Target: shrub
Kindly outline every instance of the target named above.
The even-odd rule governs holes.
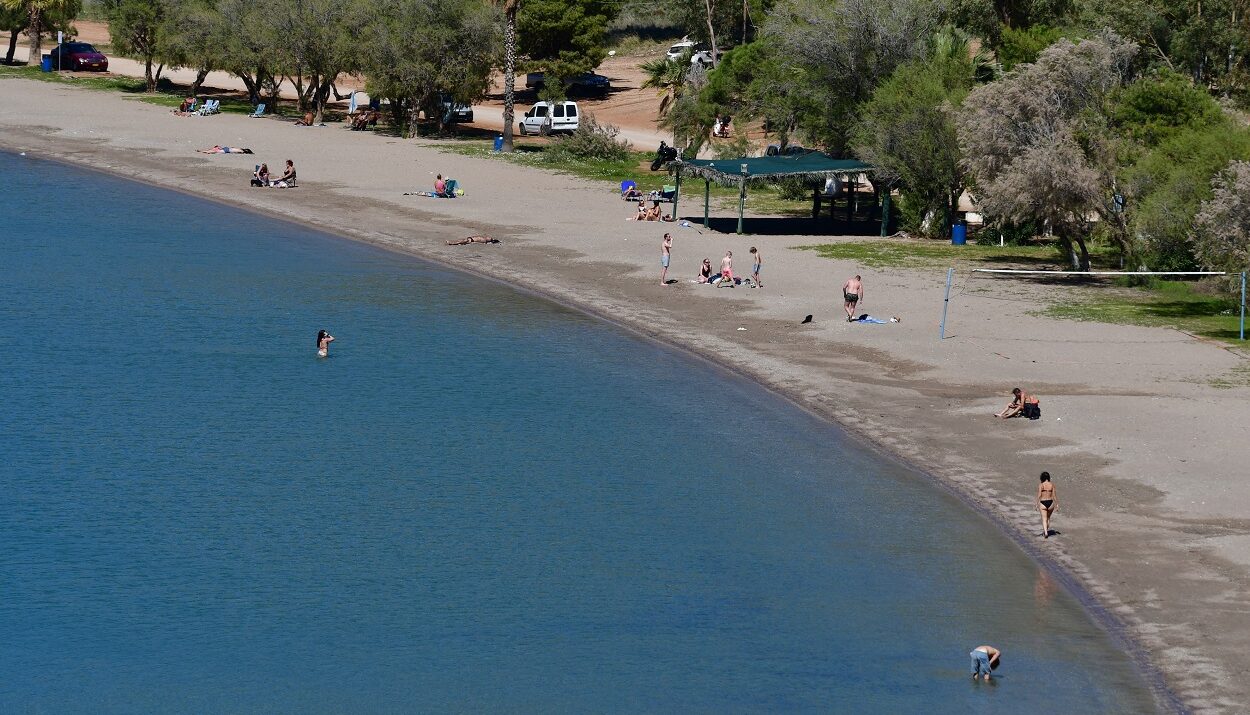
[[[624,161],[629,159],[632,146],[628,141],[618,139],[619,128],[609,124],[599,124],[591,113],[582,117],[577,130],[571,135],[556,140],[546,151],[547,156],[554,160],[583,160]]]
[[[1213,197],[1203,203],[1194,220],[1193,247],[1195,255],[1204,268],[1239,273],[1250,269],[1250,162],[1234,161],[1212,183]]]

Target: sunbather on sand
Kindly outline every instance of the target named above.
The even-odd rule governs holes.
[[[196,102],[195,97],[186,97],[172,113],[179,116],[187,116]]]
[[[253,154],[254,152],[249,148],[228,147],[226,146],[216,145],[207,149],[198,149],[196,152],[208,154]]]
[[[648,210],[645,205],[645,203],[640,201],[638,205],[636,214],[631,218],[626,220],[641,221],[647,220]]]
[[[499,240],[488,236],[474,235],[462,239],[446,241],[446,245],[451,246],[467,245],[475,243],[488,244],[496,244],[501,242]]]
[[[635,186],[630,186],[622,195],[622,199],[628,201],[641,199],[643,195],[643,192]]]
[[[309,127],[313,126],[313,123],[315,118],[313,112],[306,112],[301,119],[296,121],[295,126],[305,126]]]
[[[645,220],[650,221],[659,221],[662,215],[662,211],[659,202],[654,202],[652,207],[647,211]]]

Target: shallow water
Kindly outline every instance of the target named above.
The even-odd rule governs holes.
[[[4,397],[0,470],[0,712],[284,712],[507,711],[540,712],[1144,712],[1154,705],[1128,660],[1065,593],[987,522],[913,474],[765,391],[686,356],[534,297],[300,227],[107,176],[0,153],[0,215],[8,216],[0,243],[0,392]],[[990,686],[968,681],[968,650],[986,641],[1004,649],[1004,668]],[[314,335],[323,326],[338,336],[328,359],[315,358]],[[1033,484],[1021,477],[1021,499],[1030,499]]]

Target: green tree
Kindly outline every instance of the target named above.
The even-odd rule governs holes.
[[[219,0],[216,9],[220,16],[222,32],[217,35],[216,45],[220,54],[220,68],[233,74],[241,79],[248,91],[250,101],[255,105],[266,99],[270,110],[276,107],[279,89],[278,68],[284,57],[284,39],[277,26],[274,15],[267,6],[248,0]]]
[[[794,121],[799,134],[836,154],[845,153],[857,106],[900,65],[921,56],[927,49],[927,41],[941,24],[940,8],[931,0],[847,0],[833,4],[820,0],[783,0],[776,5],[762,28],[761,39],[771,44],[776,66],[765,81],[786,83],[789,95],[788,107],[801,112]]]
[[[278,60],[275,65],[295,86],[301,108],[312,111],[316,123],[321,122],[323,113],[337,79],[342,73],[354,71],[360,47],[369,35],[359,32],[369,18],[392,10],[389,3],[369,3],[352,0],[277,0],[265,8],[272,16],[279,44],[271,49]]]
[[[934,214],[938,220],[926,222],[930,232],[948,234],[957,209],[958,199],[965,187],[966,172],[953,119],[954,113],[976,81],[992,77],[991,63],[987,57],[970,52],[969,36],[950,27],[935,37],[931,56],[900,66],[860,109],[860,120],[852,135],[853,148],[860,158],[876,167],[873,180],[879,180],[889,188],[899,188],[918,217]],[[909,230],[922,230],[922,225],[912,225]]]
[[[469,102],[485,94],[498,52],[497,13],[487,3],[462,0],[384,0],[365,29],[370,42],[361,44],[363,52],[360,64],[367,78],[370,94],[388,97],[398,119],[415,135],[419,113],[442,120],[441,96],[445,95],[454,101]]]
[[[1240,0],[1086,0],[1086,24],[1095,27],[1109,27],[1120,35],[1136,40],[1147,52],[1147,56],[1160,65],[1189,76],[1196,84],[1226,95],[1243,97],[1247,89],[1247,53],[1250,48],[1250,31],[1245,4]]]
[[[1109,99],[1107,111],[1110,127],[1129,140],[1146,148],[1155,146],[1185,129],[1199,128],[1224,123],[1224,116],[1218,104],[1205,89],[1196,86],[1187,78],[1173,71],[1165,69],[1140,78],[1123,88],[1114,91]]]
[[[1203,203],[1213,197],[1212,179],[1234,160],[1250,160],[1250,132],[1227,121],[1182,131],[1150,151],[1125,172],[1130,227],[1140,242],[1139,255],[1154,270],[1189,270],[1198,264],[1190,239],[1197,215]]]
[[[154,92],[163,66],[158,66],[154,74],[153,67],[156,60],[159,45],[160,31],[167,9],[166,0],[106,0],[104,7],[108,16],[110,37],[115,51],[136,56],[144,62],[147,92]]]
[[[212,0],[177,0],[171,3],[158,35],[158,53],[170,66],[190,68],[197,72],[191,88],[191,96],[198,96],[199,90],[209,72],[223,67],[225,60],[223,49],[224,36],[232,30],[225,25],[224,19]]]
[[[956,123],[960,146],[975,180],[978,195],[987,216],[1009,223],[1036,222],[1050,227],[1077,270],[1088,270],[1087,220],[1091,213],[1106,216],[1116,190],[1100,137],[1105,135],[1096,119],[1108,95],[1126,81],[1137,46],[1111,35],[1075,43],[1063,39],[1043,52],[1035,63],[1022,65],[999,80],[973,89]]]
[[[10,34],[8,48],[4,64],[13,64],[19,34],[25,30],[29,21],[29,15],[25,9],[16,5],[0,4],[0,30]]]
[[[581,73],[595,70],[607,55],[607,25],[614,19],[619,5],[608,0],[525,0],[517,15],[518,44],[520,50],[528,59],[527,65],[531,70],[544,72],[546,76],[546,92],[553,96],[563,93],[562,81]]]
[[[42,35],[50,30],[66,29],[81,10],[81,0],[0,0],[0,7],[25,14],[26,18],[23,29],[27,32],[29,40],[29,64],[38,64],[42,57]],[[10,61],[15,36],[11,34]]]

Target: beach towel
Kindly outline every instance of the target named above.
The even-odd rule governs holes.
[[[887,324],[887,321],[876,318],[868,314],[863,314],[857,318],[855,322],[870,324]]]

